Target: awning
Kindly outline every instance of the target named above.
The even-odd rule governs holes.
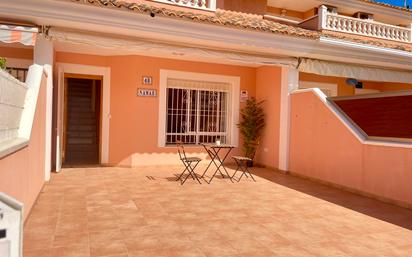
[[[38,29],[37,27],[29,27],[16,25],[0,24],[0,40],[1,42],[10,43],[20,43],[24,45],[30,46],[34,46],[37,37]]]
[[[270,65],[292,67],[296,67],[297,63],[297,58],[293,58],[276,56],[266,56],[242,53],[240,52],[232,52],[221,50],[207,49],[200,47],[185,45],[184,46],[165,42],[154,42],[132,37],[118,37],[114,35],[67,30],[52,27],[48,32],[48,35],[52,40],[63,43],[68,43],[77,45],[83,49],[91,49],[95,50],[99,49],[110,53],[114,52],[118,55],[127,54],[141,54],[146,55],[161,56],[165,55],[182,59],[189,58],[198,58],[207,61],[211,61],[222,60],[230,63],[261,66],[262,65]]]
[[[375,81],[381,82],[404,83],[412,83],[412,71],[407,71],[387,69],[351,64],[340,63],[317,60],[309,59],[301,59],[300,63],[298,67],[299,71],[303,72],[316,74],[326,76],[342,77],[349,78],[353,78],[358,80]]]

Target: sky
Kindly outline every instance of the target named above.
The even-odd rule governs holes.
[[[382,2],[394,5],[401,6],[403,7],[404,5],[404,0],[376,0],[376,2]],[[407,0],[407,4],[410,5],[411,0]]]

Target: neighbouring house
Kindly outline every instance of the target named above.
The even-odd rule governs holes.
[[[239,112],[247,98],[254,97],[265,102],[267,126],[255,161],[261,165],[322,181],[403,205],[412,206],[412,194],[409,183],[412,178],[412,126],[410,119],[412,112],[412,10],[363,0],[311,0],[299,1],[277,0],[152,0],[0,0],[0,57],[7,57],[7,73],[1,72],[0,97],[0,189],[23,202],[26,207],[26,217],[44,182],[49,180],[51,171],[60,172],[64,166],[99,164],[127,166],[178,165],[175,144],[180,141],[187,145],[191,153],[202,153],[201,143],[213,143],[217,138],[236,147],[234,154],[241,154],[241,139],[238,132]]]

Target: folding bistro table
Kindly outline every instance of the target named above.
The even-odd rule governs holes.
[[[209,156],[210,156],[211,160],[209,164],[206,169],[202,175],[203,179],[205,175],[208,170],[212,164],[213,163],[216,167],[216,169],[208,183],[210,184],[214,177],[216,176],[217,172],[218,172],[222,175],[223,179],[225,176],[222,171],[222,169],[233,184],[233,182],[232,178],[229,174],[224,166],[224,163],[226,159],[229,155],[232,150],[233,150],[234,146],[226,145],[218,145],[214,144],[210,145],[202,144]],[[223,157],[224,158],[220,158],[219,153],[222,151],[226,151],[226,152]]]

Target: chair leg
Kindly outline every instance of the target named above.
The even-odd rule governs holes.
[[[196,179],[200,185],[201,183],[197,175],[194,170],[196,170],[194,169],[198,166],[199,162],[200,161],[196,162],[196,164],[192,167],[190,166],[191,172],[194,176],[194,178],[196,178]]]
[[[183,181],[181,181],[181,185],[182,185],[186,182],[187,178],[191,175],[189,171],[189,174],[187,175]]]
[[[176,180],[177,181],[179,181],[182,177],[184,173],[185,173],[188,168],[186,164],[184,162],[185,168],[183,171]]]
[[[242,162],[238,163],[239,170],[240,169],[242,172],[241,177],[240,175],[238,182],[240,181],[243,176],[244,174],[246,178],[248,178],[248,174],[247,176],[248,173],[251,178],[252,178],[255,183],[256,181],[252,175],[247,167],[247,162]]]
[[[181,185],[183,185],[189,177],[192,177],[193,180],[197,180],[200,185],[201,183],[197,175],[194,170],[196,170],[195,169],[199,163],[198,161],[192,168],[192,163],[184,163],[186,167],[185,169],[179,178],[180,178],[187,169],[188,173],[188,174],[182,182],[181,180]]]
[[[252,179],[253,179],[254,182],[256,182],[256,181],[248,169],[247,171]]]
[[[239,164],[238,160],[234,159],[237,166],[237,167],[233,175],[232,176],[232,180],[234,178],[236,174],[239,170]]]

